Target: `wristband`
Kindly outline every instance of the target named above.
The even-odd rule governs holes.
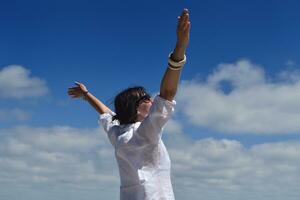
[[[169,69],[174,70],[181,70],[183,66],[177,67],[171,66],[169,63],[168,67]]]
[[[83,94],[83,99],[86,100],[87,100],[87,95],[89,92],[90,91],[85,91]]]
[[[86,95],[90,92],[88,90],[84,92],[83,91],[84,95]]]
[[[169,55],[169,57],[168,61],[169,65],[171,65],[173,68],[176,67],[174,68],[178,67],[182,67],[186,62],[186,55],[184,55],[184,59],[180,61],[177,62],[171,59],[171,56],[173,52],[172,51]]]

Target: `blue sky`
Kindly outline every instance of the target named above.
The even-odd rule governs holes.
[[[188,80],[198,77],[203,79],[214,70],[220,62],[233,62],[241,58],[246,58],[258,64],[263,66],[268,76],[272,76],[287,67],[286,62],[299,63],[297,53],[299,42],[299,15],[297,11],[298,5],[295,1],[264,3],[260,1],[205,1],[163,2],[129,1],[125,3],[120,1],[92,1],[88,3],[81,1],[16,1],[2,3],[1,10],[1,23],[3,28],[0,48],[2,67],[13,64],[21,65],[30,70],[33,76],[40,77],[46,81],[51,93],[37,100],[28,98],[18,102],[8,102],[4,99],[1,104],[11,106],[18,104],[23,107],[29,107],[34,113],[34,117],[24,123],[36,126],[51,125],[70,125],[78,127],[86,127],[95,126],[96,113],[86,105],[79,101],[71,102],[66,95],[66,89],[71,86],[76,79],[86,84],[90,91],[107,103],[118,91],[131,85],[143,85],[152,93],[158,91],[161,78],[165,68],[167,56],[174,46],[176,39],[175,31],[176,23],[176,17],[185,6],[190,9],[192,25],[190,45],[187,51],[188,62],[182,74],[182,80]],[[35,105],[29,105],[22,101],[37,101]],[[15,122],[9,122],[10,127]]]
[[[189,52],[191,62],[205,66],[200,68],[190,67],[184,71],[183,78],[192,78],[195,73],[210,72],[213,67],[221,61],[232,61],[243,56],[255,60],[259,63],[274,65],[270,71],[278,70],[286,60],[296,59],[296,47],[299,41],[297,37],[297,7],[293,4],[283,6],[277,3],[262,5],[253,1],[247,3],[238,1],[230,3],[220,2],[209,3],[205,2],[199,3],[188,2],[182,5],[180,3],[161,5],[143,2],[139,3],[135,2],[123,4],[116,2],[110,4],[103,2],[85,4],[79,1],[71,3],[66,1],[53,3],[20,2],[2,6],[1,13],[4,27],[1,52],[3,65],[14,63],[26,65],[34,65],[30,69],[38,75],[57,78],[58,74],[65,76],[62,70],[57,71],[63,67],[70,78],[82,73],[87,74],[87,79],[94,79],[99,80],[100,76],[96,72],[103,72],[118,76],[117,70],[125,68],[130,72],[135,72],[136,76],[140,75],[137,70],[140,63],[150,54],[159,60],[163,60],[163,56],[157,57],[164,51],[169,52],[175,41],[174,26],[176,22],[174,18],[185,5],[190,8],[193,25],[191,42]],[[113,60],[107,58],[119,58],[114,60],[122,61],[127,58],[131,60],[134,53],[134,62],[124,66],[116,63],[111,64]],[[161,68],[152,65],[151,69]],[[150,68],[147,64],[144,69]],[[228,51],[229,47],[233,51]]]
[[[215,143],[222,146],[224,139],[234,146],[236,141],[250,152],[254,153],[259,144],[275,144],[271,148],[284,148],[277,143],[289,146],[284,142],[298,142],[300,130],[298,121],[300,110],[297,105],[300,79],[299,67],[300,25],[300,3],[294,0],[282,1],[239,1],[235,0],[223,1],[113,1],[1,1],[0,12],[1,35],[0,40],[0,82],[5,86],[0,89],[0,137],[11,139],[22,134],[14,128],[25,127],[36,132],[41,128],[52,130],[59,135],[55,127],[68,127],[80,132],[87,129],[97,129],[97,114],[88,104],[81,100],[72,100],[67,95],[67,88],[72,86],[75,80],[83,82],[94,95],[104,102],[108,104],[120,90],[133,85],[143,85],[151,94],[158,93],[161,79],[166,67],[168,55],[176,43],[176,19],[183,8],[189,8],[192,26],[190,42],[187,52],[188,61],[183,70],[177,100],[176,113],[166,132],[173,132],[172,125],[182,131],[176,137],[184,137],[196,144]],[[0,149],[2,159],[14,158],[13,154],[8,154]],[[208,193],[205,199],[219,199]],[[4,74],[4,68],[11,73],[11,78]],[[17,97],[14,92],[21,92],[26,93]],[[23,88],[16,83],[30,84]],[[299,171],[299,166],[297,162],[293,167]],[[165,139],[173,140],[171,133]],[[5,194],[0,188],[0,196]],[[175,163],[178,158],[174,152]],[[299,145],[293,143],[296,150]],[[180,182],[179,174],[178,177],[174,179]],[[234,199],[227,192],[228,198]],[[38,196],[34,189],[32,193]],[[212,141],[206,139],[212,137]]]

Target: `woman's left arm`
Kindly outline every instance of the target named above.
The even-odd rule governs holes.
[[[177,42],[173,52],[170,58],[171,58],[172,61],[177,62],[184,60],[186,48],[187,48],[189,41],[190,28],[191,24],[189,20],[189,11],[185,8],[182,13],[178,18],[177,33]],[[174,70],[174,66],[172,70],[172,65],[171,68],[167,68],[165,73],[161,82],[160,91],[160,96],[165,99],[171,101],[172,101],[175,96],[177,91],[177,87],[180,77],[181,70],[182,66],[178,68],[178,70]]]
[[[174,106],[177,102],[172,101],[176,93],[178,81],[180,76],[181,67],[171,69],[168,67],[165,73],[161,83],[160,92],[159,96],[155,98],[149,113],[147,117],[141,123],[137,130],[137,138],[148,139],[147,142],[149,141],[152,143],[157,144],[157,143],[161,137],[164,126],[171,116],[174,111]],[[175,63],[183,60],[184,58],[186,48],[188,44],[189,38],[189,34],[190,26],[188,10],[184,9],[180,17],[178,17],[177,36],[177,43],[172,55],[171,56],[171,60],[175,62]]]

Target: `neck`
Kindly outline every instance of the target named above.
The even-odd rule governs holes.
[[[145,116],[138,114],[137,116],[137,120],[135,121],[140,122],[141,122],[145,119],[147,115]]]

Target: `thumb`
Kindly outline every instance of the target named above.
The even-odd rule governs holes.
[[[77,81],[75,81],[75,84],[79,86],[81,83]]]

